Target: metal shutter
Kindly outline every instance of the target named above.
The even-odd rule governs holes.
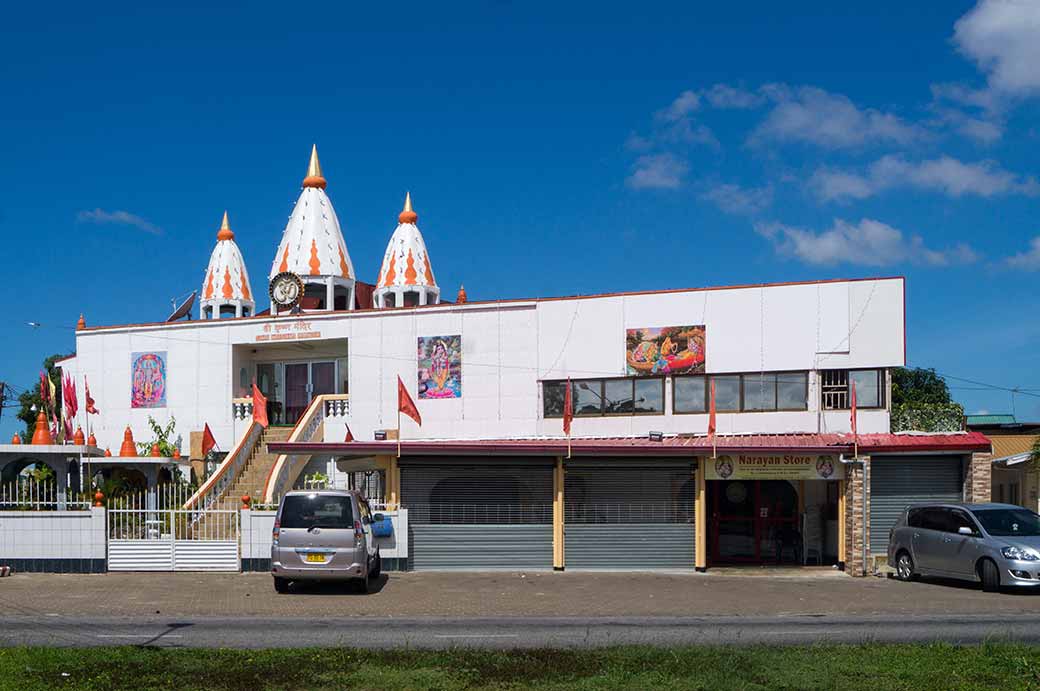
[[[565,561],[567,569],[657,569],[670,568],[693,569],[695,557],[695,481],[691,464],[613,462],[608,460],[595,463],[566,463],[565,500]]]
[[[900,513],[910,504],[926,502],[963,502],[963,460],[961,456],[874,457],[870,464],[870,551],[873,556],[883,556],[887,554],[890,530],[897,520]]]
[[[553,465],[550,459],[490,459],[486,462],[475,461],[429,464],[401,459],[401,502],[409,511],[411,566],[417,570],[503,570],[552,568],[552,521]]]

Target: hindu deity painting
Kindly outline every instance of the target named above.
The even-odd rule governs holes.
[[[132,389],[131,404],[132,408],[159,408],[166,407],[166,398],[167,376],[166,363],[167,353],[163,352],[132,353],[131,385]]]
[[[706,350],[705,345],[705,325],[690,326],[658,327],[628,329],[626,333],[626,353],[627,373],[631,376],[654,376],[695,373],[703,373],[705,369]]]
[[[418,395],[420,399],[440,399],[461,398],[462,393],[461,382],[461,335],[448,336],[418,337]]]

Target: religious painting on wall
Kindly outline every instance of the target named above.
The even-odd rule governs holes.
[[[705,372],[705,325],[689,326],[655,327],[628,329],[626,333],[626,353],[627,375],[632,376],[653,376],[698,373]]]
[[[442,399],[461,398],[461,335],[448,336],[418,337],[418,395],[420,399]]]
[[[161,408],[166,407],[167,370],[166,363],[167,355],[165,351],[159,352],[142,352],[132,353],[131,386],[131,408]]]

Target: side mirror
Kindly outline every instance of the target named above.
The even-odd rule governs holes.
[[[372,521],[375,522],[381,522],[385,520],[385,516],[381,513],[375,513],[372,517]]]
[[[969,536],[974,535],[974,531],[970,527],[966,526],[962,526],[958,528],[958,533],[961,535],[965,535]]]

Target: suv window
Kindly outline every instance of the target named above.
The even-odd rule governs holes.
[[[315,527],[333,529],[352,529],[354,522],[353,511],[350,496],[312,494],[308,495],[287,495],[283,502],[279,526],[284,529],[309,529]]]
[[[972,534],[979,534],[978,528],[974,521],[964,512],[959,510],[950,510],[950,521],[949,532],[957,533],[961,527],[968,527],[972,532]]]
[[[923,509],[917,508],[919,509],[912,509],[908,512],[907,519],[907,526],[915,528],[922,528],[922,519]]]
[[[921,528],[935,531],[948,532],[948,526],[951,524],[949,516],[949,510],[943,508],[936,507],[922,509],[921,522]]]

